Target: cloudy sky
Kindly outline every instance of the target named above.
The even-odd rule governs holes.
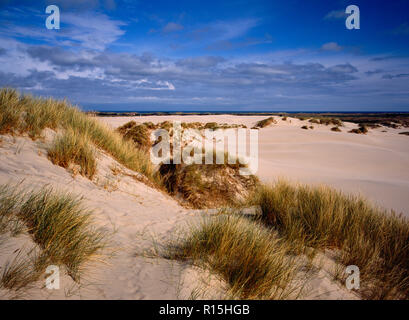
[[[337,0],[325,1],[313,0],[259,1],[255,0],[221,1],[188,1],[74,0],[26,1],[0,0],[0,86],[12,86],[22,91],[45,96],[64,97],[86,109],[101,110],[144,110],[275,111],[279,110],[342,111],[409,111],[409,0],[380,1]],[[360,8],[360,30],[348,30],[345,25],[345,8],[352,3]],[[60,30],[47,30],[45,23],[47,16],[45,9],[50,3],[60,7]]]

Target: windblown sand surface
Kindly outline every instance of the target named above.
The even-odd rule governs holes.
[[[62,274],[61,289],[51,291],[44,288],[44,281],[40,281],[31,288],[20,294],[16,298],[43,299],[158,299],[223,298],[228,290],[228,285],[207,271],[189,265],[152,256],[155,250],[154,242],[161,243],[175,236],[179,230],[213,212],[185,209],[169,196],[140,182],[136,173],[126,169],[106,154],[99,151],[97,173],[91,181],[79,175],[73,176],[68,170],[52,164],[48,158],[46,148],[56,133],[46,129],[44,140],[33,141],[26,137],[1,136],[0,151],[0,183],[18,183],[32,187],[48,185],[83,196],[85,205],[93,210],[98,224],[106,229],[110,237],[108,250],[101,260],[89,265],[79,286],[66,274]],[[376,129],[364,136],[345,132],[356,125],[347,123],[340,133],[330,131],[331,126],[314,124],[314,130],[304,130],[300,127],[306,123],[296,119],[289,119],[259,130],[260,146],[259,178],[266,181],[272,181],[280,176],[307,183],[325,183],[346,191],[359,191],[385,207],[408,213],[409,205],[409,137],[398,134],[399,129]],[[316,261],[316,272],[305,285],[305,290],[299,298],[310,299],[357,299],[356,295],[333,280],[334,263],[331,259],[331,253],[325,253]],[[115,128],[131,120],[158,122],[181,119],[186,122],[211,122],[244,124],[249,128],[264,117],[219,115],[221,116],[182,116],[127,117],[101,118]],[[7,262],[18,254],[18,249],[25,250],[34,245],[30,237],[22,235],[17,237],[9,237],[1,248],[0,263],[0,273]],[[12,292],[0,292],[0,298],[15,298]],[[300,280],[305,280],[304,273],[300,271]]]
[[[318,125],[292,118],[282,121],[280,117],[275,117],[278,123],[259,130],[259,168],[257,174],[263,181],[273,181],[279,177],[284,177],[291,180],[304,183],[324,183],[347,192],[359,192],[373,201],[384,207],[395,210],[409,216],[409,140],[407,136],[397,134],[406,129],[377,128],[364,135],[348,133],[349,129],[356,128],[356,124],[346,122],[342,128],[342,132],[334,132],[329,129],[333,126]],[[243,124],[250,128],[258,121],[266,118],[266,116],[201,115],[197,116],[154,116],[132,117],[102,117],[101,119],[112,126],[117,127],[129,121],[143,122],[150,121],[154,123],[177,120],[184,122],[212,122],[234,124]],[[315,129],[300,129],[304,125],[313,125]]]

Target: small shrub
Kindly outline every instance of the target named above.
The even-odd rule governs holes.
[[[333,127],[332,126],[331,131],[337,132],[341,132],[340,128],[337,126]]]
[[[300,128],[307,130],[308,130],[308,126],[306,125],[305,125]]]

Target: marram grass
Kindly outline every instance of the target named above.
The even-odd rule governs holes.
[[[90,211],[84,207],[80,198],[71,194],[55,191],[50,187],[45,187],[40,190],[29,190],[15,185],[0,185],[0,219],[4,222],[7,217],[9,222],[11,217],[18,219],[25,226],[25,230],[30,235],[40,251],[24,260],[21,256],[9,262],[0,275],[0,286],[10,289],[18,289],[38,279],[48,265],[53,264],[64,266],[69,274],[75,281],[79,281],[86,262],[97,259],[106,244],[106,234],[102,229],[96,228]],[[1,234],[7,232],[5,227]]]
[[[288,244],[278,238],[268,229],[261,224],[243,217],[232,215],[219,215],[221,216],[207,218],[197,225],[192,225],[179,237],[171,241],[166,247],[164,256],[170,259],[190,261],[194,264],[211,270],[223,278],[229,285],[230,289],[228,295],[234,298],[247,299],[284,299],[295,292],[290,284],[296,273],[296,264],[294,258],[288,255]]]
[[[20,95],[16,90],[8,88],[4,88],[0,90],[0,134],[21,134],[26,133],[33,139],[40,138],[42,133],[45,128],[66,130],[70,130],[83,139],[85,144],[92,145],[105,151],[122,164],[132,170],[142,173],[155,184],[159,186],[161,185],[160,177],[155,171],[148,154],[145,151],[137,149],[132,142],[124,140],[121,135],[108,126],[82,112],[77,108],[68,103],[66,100],[58,100],[33,97],[29,95]]]
[[[48,156],[54,164],[67,168],[72,164],[80,165],[80,174],[89,178],[93,177],[96,171],[97,164],[96,166],[95,152],[93,148],[89,143],[89,138],[86,136],[82,136],[69,129],[55,139],[51,147],[48,148]]]
[[[333,248],[341,250],[341,262],[345,265],[357,265],[360,270],[363,297],[374,299],[393,299],[409,297],[409,221],[403,216],[376,207],[360,196],[347,195],[329,187],[321,186],[293,185],[284,181],[280,181],[273,185],[260,187],[250,198],[250,203],[260,207],[262,220],[268,225],[278,230],[282,236],[290,242],[300,242],[307,246],[318,248]]]

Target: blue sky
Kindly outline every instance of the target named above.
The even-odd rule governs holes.
[[[11,86],[33,94],[68,99],[86,109],[103,110],[135,110],[282,111],[312,110],[317,111],[409,111],[409,0],[327,1],[310,0],[264,1],[186,1],[76,0],[24,1],[0,0],[0,86]],[[46,14],[45,9],[50,3],[60,7],[61,23],[59,30],[48,30],[45,26]],[[360,30],[348,30],[345,26],[345,8],[352,3],[360,8]]]

